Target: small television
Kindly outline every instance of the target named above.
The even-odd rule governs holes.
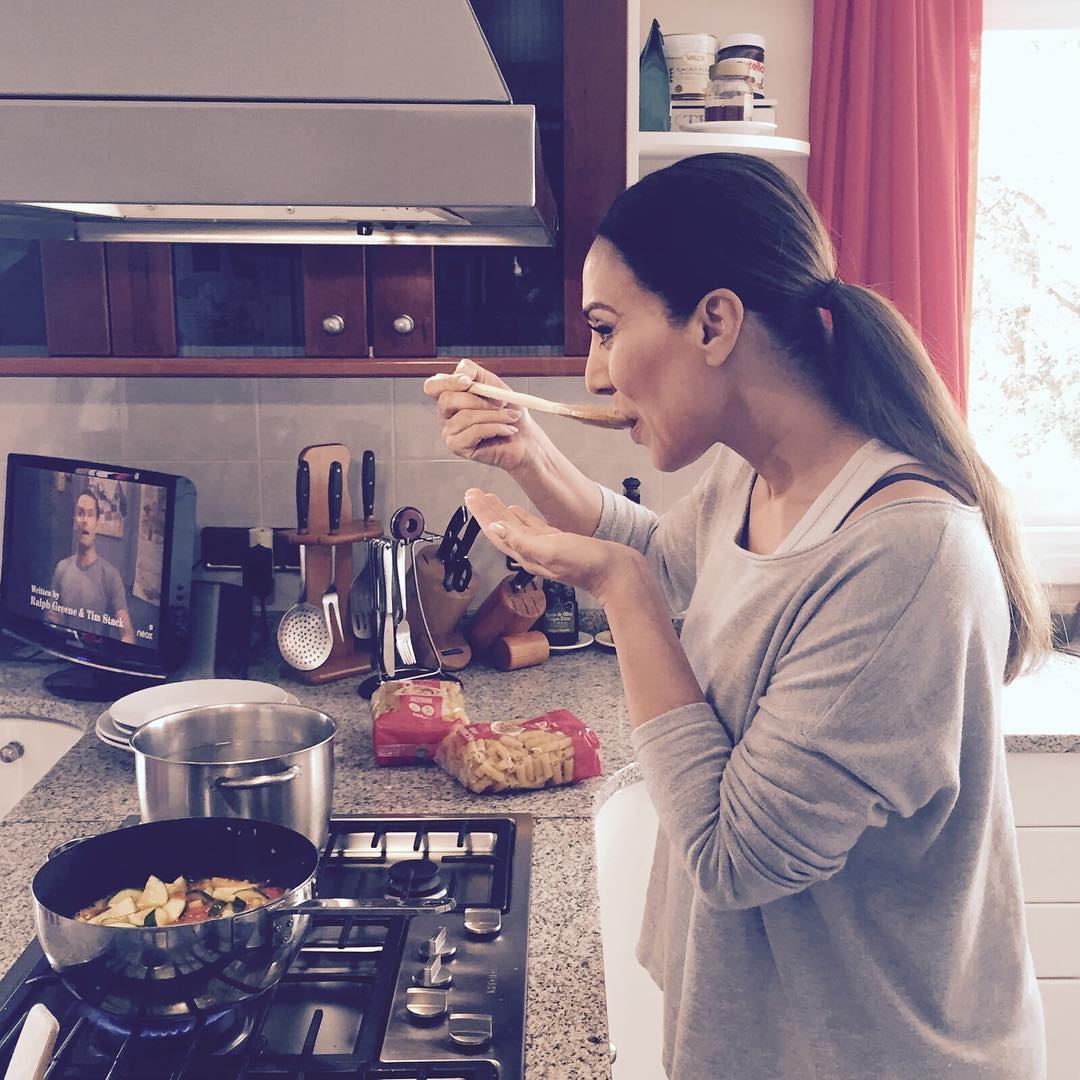
[[[165,678],[182,666],[189,653],[191,576],[195,549],[195,489],[188,479],[176,475],[78,460],[10,453],[7,464],[2,566],[0,570],[0,628],[73,663],[45,678],[45,688],[60,698],[109,701]]]

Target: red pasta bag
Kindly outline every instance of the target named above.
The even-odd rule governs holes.
[[[373,719],[372,736],[376,762],[380,765],[413,764],[430,762],[443,739],[458,726],[468,723],[461,688],[457,683],[435,679],[419,679],[383,683],[372,695],[371,706]]]
[[[454,729],[440,744],[435,754],[435,761],[474,793],[527,790],[568,784],[599,775],[601,771],[598,737],[595,732],[567,710],[556,710],[531,720],[471,724]]]

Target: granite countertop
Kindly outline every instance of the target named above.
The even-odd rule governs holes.
[[[507,812],[529,812],[535,820],[530,927],[526,1064],[528,1080],[599,1080],[610,1075],[592,818],[611,793],[641,778],[632,758],[627,717],[615,654],[593,647],[556,656],[541,666],[507,674],[476,667],[462,673],[467,707],[473,720],[525,719],[561,706],[571,709],[599,734],[603,775],[568,788],[493,797],[472,795],[437,767],[378,768],[373,763],[368,705],[355,694],[356,677],[318,687],[299,683],[277,662],[267,660],[254,666],[249,676],[286,685],[305,704],[322,709],[339,721],[334,808],[336,814]],[[0,824],[0,911],[0,971],[6,971],[34,935],[32,915],[25,900],[30,879],[51,848],[63,840],[113,828],[138,809],[132,756],[100,743],[92,728],[103,706],[58,701],[40,688],[50,663],[0,663],[0,714],[32,715],[67,721],[83,728],[84,736]],[[1003,692],[1003,725],[1008,752],[1080,752],[1080,659],[1055,653],[1039,674],[1019,680]]]

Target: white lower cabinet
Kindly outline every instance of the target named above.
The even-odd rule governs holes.
[[[1080,1075],[1080,753],[1015,753],[1005,755],[1017,834],[1028,936],[1045,1011],[1048,1060],[1048,1080],[1076,1080]]]
[[[1080,828],[1054,827],[1021,827],[1016,830],[1025,902],[1030,903],[1074,903],[1080,905]]]
[[[1037,978],[1071,978],[1080,979],[1080,904],[1027,903],[1025,909],[1029,941]],[[1080,1077],[1080,1067],[1076,1073]]]
[[[1080,1074],[1080,979],[1051,979],[1037,980],[1043,1003],[1048,1037],[1048,1063],[1047,1080],[1075,1080]]]

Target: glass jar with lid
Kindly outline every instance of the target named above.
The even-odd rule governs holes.
[[[755,96],[764,98],[765,90],[765,53],[766,39],[761,35],[749,33],[739,33],[726,36],[720,39],[715,63],[709,77],[736,77],[746,79],[750,82]]]

